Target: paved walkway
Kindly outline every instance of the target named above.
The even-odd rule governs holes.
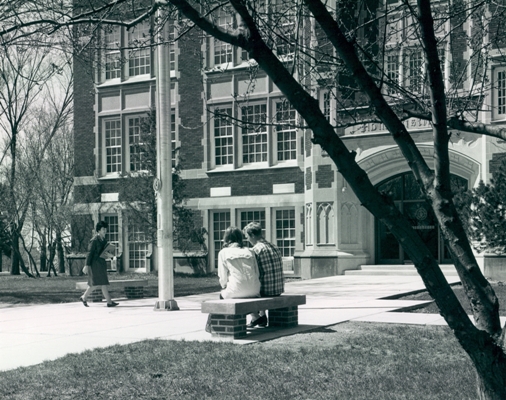
[[[126,344],[149,339],[213,341],[222,341],[227,339],[214,338],[203,330],[208,316],[200,311],[200,302],[218,297],[217,293],[176,298],[180,311],[153,311],[156,299],[120,300],[120,306],[108,309],[104,303],[91,303],[88,309],[79,302],[73,303],[0,308],[0,371],[38,364],[46,360],[53,360],[69,353],[78,353],[86,350],[118,344]],[[293,281],[286,284],[286,294],[306,294],[307,304],[299,308],[299,326],[292,329],[258,328],[249,332],[246,338],[233,341],[242,344],[273,339],[278,337],[332,325],[347,321],[368,321],[419,324],[446,324],[439,315],[434,315],[393,312],[400,309],[417,305],[419,301],[389,300],[383,298],[422,289],[424,285],[418,276],[350,276],[345,275],[304,281]],[[459,277],[448,277],[450,283],[457,281]]]

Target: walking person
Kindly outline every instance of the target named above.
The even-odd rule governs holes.
[[[283,265],[281,252],[277,246],[269,242],[263,237],[261,225],[256,222],[250,222],[243,230],[245,236],[249,242],[253,245],[252,249],[256,255],[259,270],[260,284],[261,282],[260,297],[272,297],[281,295],[284,291],[284,286]],[[252,328],[257,326],[262,327],[266,327],[268,323],[268,319],[265,310],[250,314],[252,318],[248,327]]]
[[[97,288],[100,287],[104,297],[107,301],[107,307],[116,307],[119,303],[112,301],[108,288],[109,283],[107,273],[107,268],[106,261],[102,256],[108,244],[105,238],[106,232],[107,234],[108,224],[104,221],[100,221],[96,226],[96,235],[91,240],[89,246],[89,252],[87,257],[85,267],[88,271],[88,287],[80,299],[84,306],[88,307],[87,300],[88,296]]]

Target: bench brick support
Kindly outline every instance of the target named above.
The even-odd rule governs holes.
[[[269,310],[268,314],[269,326],[274,326],[287,328],[292,327],[296,327],[298,324],[298,306],[293,306],[289,307],[272,310]]]
[[[228,337],[238,338],[246,336],[246,315],[231,315],[215,314],[211,314],[211,332],[213,336]]]

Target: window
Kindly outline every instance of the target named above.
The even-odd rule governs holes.
[[[272,26],[275,27],[272,34],[274,37],[274,49],[279,58],[286,58],[294,53],[295,47],[297,29],[296,24],[295,10],[285,0],[272,0],[271,5],[271,12]]]
[[[171,115],[171,141],[172,147],[171,145],[172,155],[172,167],[175,167],[177,163],[177,159],[176,140],[176,125],[175,121],[176,117],[175,114],[175,110],[172,110]]]
[[[119,224],[117,215],[109,215],[107,216],[103,216],[103,220],[108,224],[108,229],[105,238],[109,243],[113,244],[116,248],[114,256],[118,257],[119,247]],[[116,263],[111,262],[110,265],[111,269],[116,269]]]
[[[329,91],[325,91],[323,94],[323,113],[327,121],[331,122],[331,94]]]
[[[265,125],[266,119],[266,104],[260,104],[258,105],[247,106],[242,108],[242,137],[243,159],[243,164],[258,162],[267,162],[267,126]]]
[[[225,109],[216,109],[214,116],[214,135],[215,157],[215,162],[217,166],[222,165],[233,164],[233,126],[230,118],[232,115],[232,108],[227,108]]]
[[[138,270],[147,268],[148,264],[147,258],[149,253],[149,243],[147,239],[147,235],[140,225],[136,223],[129,219],[128,228],[128,245],[129,263],[128,268]]]
[[[265,220],[265,210],[250,210],[246,211],[241,211],[240,216],[240,223],[241,231],[249,222],[256,222],[260,223],[263,232],[265,235],[265,227],[266,229]],[[245,243],[248,247],[252,247],[251,243],[245,238]]]
[[[170,65],[170,71],[175,71],[176,69],[176,59],[175,42],[177,30],[175,24],[171,23],[169,30],[169,38],[170,42],[169,47],[170,57],[169,61]]]
[[[131,172],[144,170],[145,168],[143,157],[145,157],[145,152],[143,148],[142,135],[142,127],[145,126],[146,118],[144,117],[134,117],[128,119],[128,131],[130,150],[130,170]]]
[[[423,56],[421,50],[412,50],[407,52],[407,61],[406,65],[407,67],[406,86],[409,90],[413,92],[418,93],[422,91],[422,86],[424,78],[424,61]]]
[[[119,26],[112,26],[106,28],[104,32],[105,58],[105,79],[109,80],[110,79],[121,78],[121,54],[120,50],[121,38],[121,32]]]
[[[318,219],[317,224],[317,244],[334,244],[334,214],[333,207],[332,203],[319,203],[318,206],[317,215]]]
[[[283,257],[290,257],[294,255],[295,247],[295,209],[286,209],[284,210],[276,210],[275,215],[275,226],[276,244],[281,251]]]
[[[215,268],[219,267],[218,266],[218,254],[222,247],[222,241],[225,231],[230,225],[230,211],[221,211],[219,212],[213,212],[213,234],[214,252],[214,256]]]
[[[392,94],[396,92],[396,88],[399,83],[399,57],[398,53],[391,53],[386,55],[386,69],[385,73],[388,79],[387,86],[387,94]]]
[[[496,117],[501,118],[501,119],[506,117],[506,67],[496,69],[495,84],[495,92],[497,100],[496,103],[496,109],[495,111]]]
[[[214,65],[226,64],[232,62],[233,46],[230,44],[214,39]],[[233,27],[233,15],[226,10],[221,9],[217,20],[217,25],[225,29]]]
[[[151,36],[150,31],[150,27],[148,22],[144,22],[132,28],[128,33],[128,43],[129,47],[133,47],[135,48],[129,51],[129,75],[130,77],[139,75],[150,74],[151,70],[151,57],[150,40]]]
[[[122,169],[122,148],[121,123],[119,117],[118,119],[108,120],[104,120],[105,153],[106,157],[105,161],[107,174],[114,173],[121,173]]]
[[[276,128],[277,138],[277,157],[278,161],[292,160],[296,160],[296,113],[294,108],[288,101],[284,100],[284,101],[276,103],[276,120],[277,124]]]

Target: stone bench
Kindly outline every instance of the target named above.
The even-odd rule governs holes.
[[[144,297],[144,287],[148,285],[148,280],[142,279],[132,279],[128,280],[109,280],[109,288],[124,288],[124,292],[127,299],[139,299]],[[103,297],[102,290],[99,288],[93,291],[88,297],[88,301],[94,302],[98,302],[102,301]],[[76,282],[76,289],[85,290],[88,286],[88,282]]]
[[[269,327],[279,327],[286,328],[298,326],[298,306],[306,303],[306,295],[283,295],[276,297],[270,297],[238,299],[211,300],[202,302],[201,312],[211,314],[211,332],[213,336],[236,338],[244,337],[247,333],[246,326],[246,315],[261,310],[268,310],[268,317]]]

